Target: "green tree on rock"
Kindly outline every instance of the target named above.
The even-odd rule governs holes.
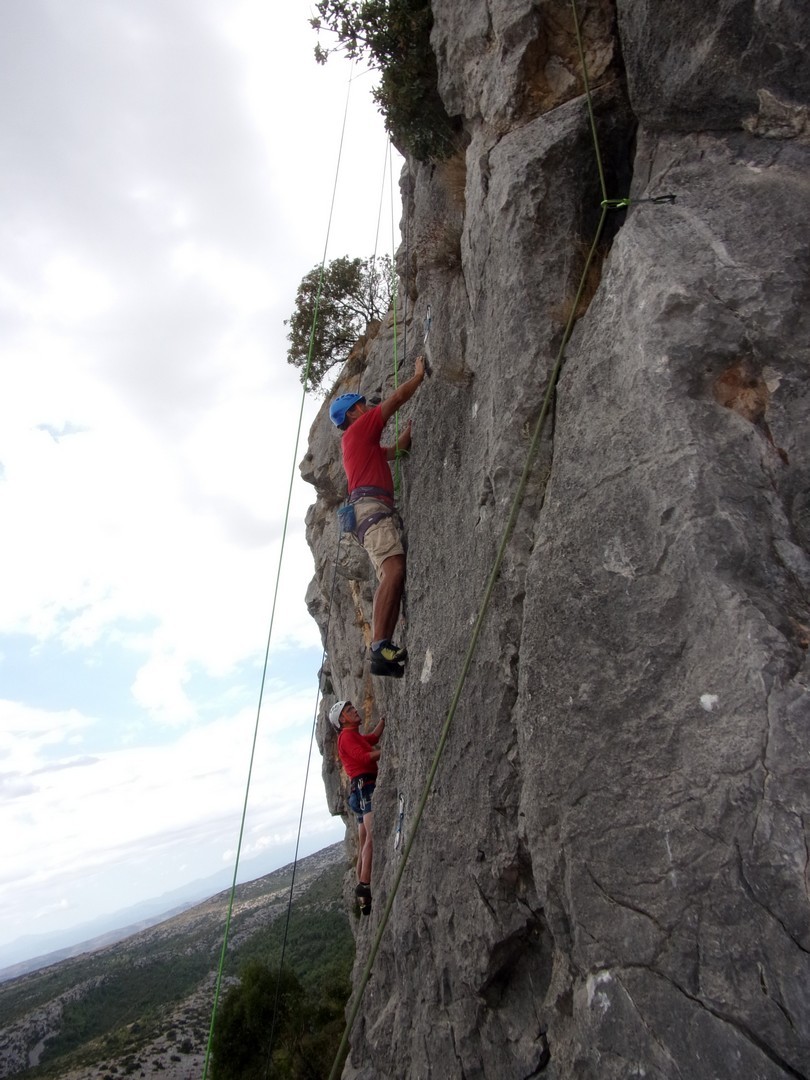
[[[328,1075],[340,1042],[343,1030],[343,1013],[350,990],[349,982],[336,974],[321,983],[317,992],[307,993],[294,973],[287,968],[281,972],[278,996],[276,992],[276,972],[260,962],[252,961],[244,970],[239,984],[228,991],[218,1012],[212,1042],[212,1080],[264,1080],[269,1075],[278,1080],[321,1080]]]
[[[215,1080],[263,1080],[269,1063],[271,1031],[275,1048],[286,1048],[288,1032],[293,1016],[300,1011],[304,993],[296,976],[289,970],[281,972],[281,983],[278,996],[278,1010],[274,1025],[273,1016],[276,999],[276,975],[263,964],[255,962],[246,966],[239,984],[226,995],[218,1013],[212,1041],[212,1075]]]
[[[318,34],[324,29],[337,37],[337,46],[351,59],[366,58],[381,72],[380,83],[373,93],[385,120],[386,128],[399,149],[423,161],[446,158],[454,151],[459,125],[448,116],[438,90],[438,71],[430,40],[433,18],[430,0],[321,0],[316,5],[317,16],[309,21]],[[331,50],[318,44],[315,51],[316,60],[325,62]]]
[[[327,374],[336,365],[344,363],[355,343],[371,322],[382,319],[390,307],[394,290],[394,280],[391,259],[387,256],[366,259],[342,257],[332,260],[324,269],[321,281],[321,266],[316,266],[304,276],[297,290],[294,312],[284,325],[289,325],[287,362],[301,370],[301,377],[304,382],[309,356],[308,384],[315,389],[320,389]]]

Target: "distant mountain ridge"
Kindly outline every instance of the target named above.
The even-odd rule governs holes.
[[[62,1080],[86,1080],[111,1074],[161,1071],[164,1080],[201,1076],[230,893],[229,889],[110,945],[96,944],[95,950],[4,982],[0,987],[0,1077],[50,1077]],[[346,867],[345,846],[339,842],[297,863],[285,961],[303,983],[317,984],[339,972],[349,973],[354,947],[343,890]],[[290,864],[236,888],[223,981],[224,992],[234,983],[245,962],[258,959],[273,967],[278,961],[280,939],[285,925],[294,865]]]
[[[233,878],[233,868],[228,868],[204,878],[200,878],[155,897],[101,916],[68,929],[39,934],[28,934],[0,947],[0,982],[80,954],[111,944],[168,918],[230,886]],[[266,865],[266,860],[258,858],[240,863],[240,878],[243,882],[261,877]],[[273,872],[284,872],[284,866]]]
[[[0,970],[0,983],[19,977],[85,954],[94,952],[124,940],[140,932],[165,921],[193,906],[192,901],[170,910],[164,910],[161,914],[118,928],[66,947],[21,961]],[[48,938],[52,935],[43,935]]]

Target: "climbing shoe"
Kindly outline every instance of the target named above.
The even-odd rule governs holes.
[[[356,886],[355,893],[361,913],[365,915],[369,915],[371,910],[371,903],[372,899],[370,886],[364,883],[360,883]]]
[[[376,658],[372,652],[372,657],[370,665],[370,670],[372,675],[393,677],[398,678],[402,677],[404,673],[404,667],[398,663],[380,658]]]
[[[372,649],[371,654],[372,660],[381,659],[388,662],[401,663],[405,663],[408,658],[407,649],[401,648],[389,640],[385,640],[377,649]]]

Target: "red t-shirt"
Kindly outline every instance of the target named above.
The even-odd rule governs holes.
[[[338,752],[345,771],[351,779],[361,775],[372,775],[376,777],[378,769],[378,762],[369,756],[369,752],[378,741],[379,736],[374,734],[364,735],[354,728],[345,728],[338,734]]]
[[[378,404],[351,424],[342,437],[342,448],[344,468],[347,476],[349,493],[360,487],[375,487],[383,489],[393,497],[393,484],[391,470],[385,451],[379,442],[384,426],[381,413],[381,408]]]

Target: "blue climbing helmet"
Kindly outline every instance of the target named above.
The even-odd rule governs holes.
[[[334,400],[330,406],[329,414],[332,421],[336,426],[341,427],[345,420],[346,414],[353,406],[359,402],[365,402],[366,398],[362,395],[354,393],[347,393],[340,396]]]

